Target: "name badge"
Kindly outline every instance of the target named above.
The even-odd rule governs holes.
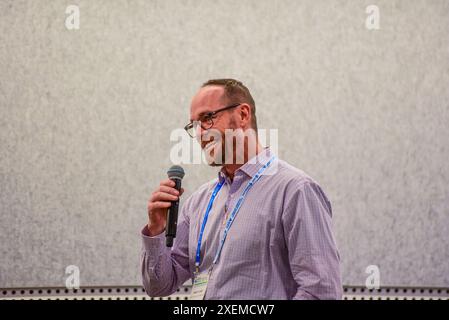
[[[203,300],[205,296],[210,275],[210,272],[206,271],[207,272],[197,273],[195,274],[192,288],[189,300]]]

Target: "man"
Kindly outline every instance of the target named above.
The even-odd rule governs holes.
[[[339,255],[331,229],[331,204],[318,184],[302,171],[277,158],[269,148],[262,148],[256,135],[246,135],[243,153],[233,142],[236,138],[226,139],[227,129],[232,129],[237,132],[257,131],[254,101],[248,89],[239,81],[232,79],[219,79],[206,82],[192,100],[190,112],[191,122],[185,127],[189,134],[199,140],[204,151],[208,152],[210,165],[222,167],[218,174],[218,178],[203,185],[186,200],[180,212],[176,240],[172,249],[165,247],[164,234],[167,211],[172,201],[177,200],[184,190],[177,192],[172,181],[164,180],[151,196],[148,203],[149,223],[142,230],[143,248],[141,258],[143,284],[149,296],[164,296],[172,294],[188,279],[193,279],[196,298],[219,299],[341,299],[342,289],[339,262]],[[220,133],[213,140],[208,136],[211,131]]]

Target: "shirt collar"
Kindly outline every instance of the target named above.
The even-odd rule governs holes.
[[[235,176],[241,172],[246,174],[251,178],[257,173],[259,169],[269,161],[273,154],[269,147],[265,147],[261,152],[252,158],[238,169],[236,171],[234,175]],[[223,167],[218,173],[218,177],[219,181],[228,178]]]

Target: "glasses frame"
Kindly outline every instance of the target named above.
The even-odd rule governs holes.
[[[211,111],[206,113],[201,116],[204,120],[199,120],[196,122],[200,122],[201,127],[203,130],[207,130],[213,127],[214,123],[213,119],[215,119],[217,114],[224,111],[240,106],[243,103],[239,103],[231,105],[219,109],[214,111]],[[188,131],[195,127],[193,123],[196,121],[191,121],[191,122],[187,124],[184,128],[184,130],[188,133],[191,138],[195,138],[197,134],[193,135]],[[203,123],[204,123],[207,122],[208,126],[208,127],[204,126]]]

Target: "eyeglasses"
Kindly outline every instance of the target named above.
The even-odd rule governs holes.
[[[215,111],[209,112],[206,113],[201,116],[199,120],[195,121],[192,121],[183,128],[186,130],[190,137],[195,138],[198,127],[200,125],[203,130],[207,130],[211,128],[214,124],[213,118],[214,119],[216,118],[218,113],[238,106],[242,104],[240,103],[236,104],[224,107]]]

